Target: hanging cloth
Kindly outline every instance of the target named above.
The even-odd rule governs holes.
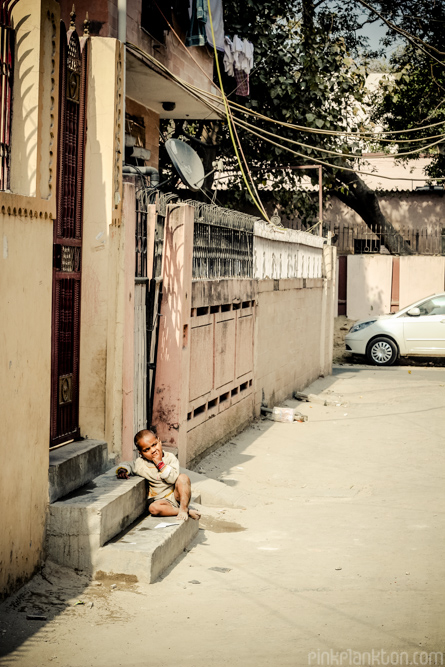
[[[223,53],[225,49],[224,34],[223,7],[222,0],[210,0],[211,13],[212,17],[213,28],[217,50]],[[208,44],[213,48],[212,32],[210,22],[210,14],[206,24],[206,35]]]
[[[230,38],[226,36],[224,42],[224,56],[223,61],[225,72],[230,76],[235,76],[234,71],[234,65],[233,46],[232,42]]]
[[[207,4],[207,0],[192,0],[192,11],[189,30],[185,42],[186,46],[204,46],[206,43],[206,25],[208,17]]]
[[[224,67],[227,74],[236,78],[237,86],[236,94],[245,97],[249,96],[250,92],[250,86],[249,75],[254,63],[253,57],[254,47],[252,43],[245,39],[243,40],[235,35],[232,40],[226,35],[224,45],[225,45],[224,54]]]
[[[249,74],[240,69],[239,70],[235,65],[234,70],[235,77],[237,84],[236,95],[245,97],[249,96],[250,92]]]

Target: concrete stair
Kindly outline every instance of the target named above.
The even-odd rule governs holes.
[[[91,574],[130,574],[147,583],[153,582],[183,551],[199,531],[199,522],[193,520],[163,528],[155,528],[160,522],[175,523],[174,518],[156,518],[146,515],[147,486],[144,478],[132,476],[127,480],[121,480],[116,477],[114,463],[108,459],[107,444],[101,441],[81,441],[53,451],[50,456],[50,502],[47,529],[47,555],[54,562]],[[200,502],[200,496],[194,492],[193,497],[194,502]]]
[[[117,574],[136,575],[138,581],[150,584],[154,582],[176,559],[196,536],[199,529],[199,522],[192,519],[180,524],[175,523],[177,517],[156,517],[148,516],[110,542],[98,551],[94,572],[97,578],[107,575]],[[166,527],[156,528],[161,523],[171,524]]]
[[[51,560],[66,566],[92,573],[94,569],[98,551],[104,544],[134,522],[145,511],[147,494],[145,479],[138,477],[131,477],[127,480],[117,479],[114,469],[97,477],[86,485],[49,505],[49,516],[47,530],[47,551]]]
[[[47,530],[47,554],[50,559],[60,564],[86,572],[92,576],[117,575],[122,574],[136,576],[139,582],[152,583],[166,570],[196,536],[199,529],[199,522],[191,519],[178,525],[174,517],[152,517],[146,513],[147,486],[144,478],[132,476],[127,480],[117,479],[115,472],[114,461],[109,461],[106,443],[101,441],[82,441],[51,452],[50,469],[50,497],[54,501],[50,503]],[[244,507],[249,499],[222,483],[185,469],[180,469],[191,477],[192,485],[192,504],[202,502],[206,505],[224,507]],[[162,528],[156,528],[161,523],[173,524]]]
[[[82,441],[74,442],[59,448],[50,451],[49,458],[49,499],[50,503],[86,484],[113,466],[115,460],[109,459],[107,442],[103,441],[88,439]]]

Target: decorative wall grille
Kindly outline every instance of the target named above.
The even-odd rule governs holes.
[[[176,194],[159,193],[149,189],[142,188],[137,193],[136,228],[136,277],[146,276],[147,229],[146,210],[149,203],[156,203],[157,207],[155,238],[153,278],[161,278],[164,229],[167,204],[175,202],[191,205],[195,208],[194,223],[193,279],[244,278],[253,278],[253,242],[255,217],[233,210],[192,200],[181,201]]]
[[[190,200],[185,203],[195,206],[194,231],[193,267],[193,279],[205,280],[223,278],[253,278],[253,242],[255,217],[233,210]]]
[[[1,0],[0,9],[0,191],[9,189],[11,132],[13,78],[14,70],[15,32],[11,24],[11,12],[18,0]]]

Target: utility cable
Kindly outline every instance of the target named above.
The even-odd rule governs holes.
[[[237,147],[232,126],[232,121],[222,82],[221,74],[217,52],[211,10],[210,0],[207,1],[213,44],[215,60],[220,87],[225,107],[229,131],[235,152],[242,175],[247,188],[250,195],[255,204],[268,222],[272,224],[259,198],[255,197],[246,178]]]
[[[319,164],[327,167],[331,169],[350,172],[360,175],[366,175],[381,178],[387,180],[405,180],[415,182],[420,181],[425,183],[425,178],[421,179],[417,178],[399,177],[386,176],[379,174],[377,175],[374,173],[332,164],[314,157],[295,151],[283,145],[266,138],[260,134],[250,129],[248,131],[252,134],[265,141],[290,153],[307,160],[308,159]],[[445,177],[435,178],[430,179],[436,181],[441,181],[445,180]]]
[[[155,5],[172,32],[176,37],[181,46],[202,72],[212,85],[216,87],[213,81],[205,71],[189,49],[188,49],[162,11],[155,0]],[[414,141],[416,142],[438,138],[442,135],[436,135],[429,137],[411,140],[409,139],[402,140],[386,139],[380,138],[379,141],[382,141],[394,143],[399,143],[404,142],[406,143]],[[374,137],[377,135],[390,134],[417,131],[415,127],[414,129],[390,132],[370,133],[360,133],[360,137]],[[243,106],[231,101],[229,104],[233,104],[243,109],[247,112],[250,110]],[[264,116],[262,117],[270,122],[281,122]],[[318,133],[332,133],[329,131],[320,131],[316,128],[314,131]],[[236,86],[226,97],[230,97],[237,89]],[[337,132],[335,131],[331,134],[339,134],[345,137],[345,133]],[[425,127],[426,128],[432,127],[443,123],[433,124]],[[376,11],[369,5],[365,5],[372,11]],[[356,137],[358,133],[346,133]],[[257,67],[251,71],[250,75],[259,68]],[[270,57],[271,53],[264,59],[266,60]],[[310,131],[310,128],[306,128],[306,131]],[[304,128],[301,126],[300,131]]]
[[[356,132],[336,130],[324,130],[320,128],[313,128],[302,125],[290,123],[271,118],[237,103],[237,102],[227,100],[228,105],[240,109],[242,113],[253,116],[266,121],[305,133],[342,137],[350,136],[356,139],[365,138],[377,141],[391,141],[395,143],[402,141],[408,143],[437,138],[443,135],[438,135],[428,136],[421,139],[390,140],[381,138],[385,135],[407,134],[445,125],[445,120],[414,128],[409,128],[402,130],[375,132]],[[174,74],[158,60],[146,52],[130,42],[126,42],[128,47],[147,59],[160,70],[161,70],[166,77],[170,78],[196,98],[214,111],[217,111],[219,115],[223,115],[223,111],[215,108],[214,103],[222,104],[222,97],[193,85],[186,82]],[[213,103],[208,100],[209,97],[213,99]]]
[[[171,72],[157,60],[141,49],[132,43],[126,43],[130,48],[143,56],[158,67],[165,75],[174,80],[183,88],[192,94],[195,98],[203,103],[216,114],[222,117],[222,110],[204,98],[208,94],[204,91],[199,92],[197,88],[188,84]],[[309,158],[317,163],[333,169],[348,171],[362,175],[377,176],[373,173],[331,164],[316,158]],[[260,135],[252,130],[248,130],[254,135],[280,148],[305,159],[310,157],[306,155],[292,150]],[[314,129],[273,120],[259,114],[246,109],[250,113],[257,116],[278,124],[313,133]],[[404,180],[418,182],[424,182],[426,179],[384,176],[380,175],[379,177],[388,180]],[[417,131],[434,126],[443,125],[445,121],[432,124],[416,129],[404,130],[403,132]],[[340,132],[335,133],[331,132],[323,131],[324,134],[337,135],[345,134]],[[437,181],[445,180],[445,178],[440,177],[431,179]],[[222,100],[218,97],[218,104]],[[244,172],[242,171],[243,177],[245,178]],[[351,155],[347,157],[351,160]],[[234,105],[239,107],[242,105]],[[394,159],[398,156],[394,155]]]
[[[342,153],[317,146],[313,146],[282,136],[277,136],[282,140],[295,145],[315,151],[326,153],[336,157],[344,157],[349,159],[354,158],[358,159],[364,157],[361,155]],[[379,155],[379,159],[394,159],[416,154],[429,149],[445,142],[445,136],[439,134],[440,140],[419,148],[401,153]],[[241,120],[238,120],[239,124],[247,129],[253,128],[269,136],[276,137],[277,135],[262,128],[258,128],[251,124]]]

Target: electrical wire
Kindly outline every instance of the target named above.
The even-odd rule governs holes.
[[[351,168],[340,165],[335,165],[306,154],[295,151],[264,136],[258,132],[254,131],[254,126],[249,123],[247,128],[244,123],[238,119],[234,119],[234,123],[242,127],[253,135],[279,148],[304,159],[308,159],[319,164],[330,168],[331,169],[351,172],[360,175],[364,175],[376,177],[376,173]],[[425,182],[426,178],[393,177],[391,176],[378,175],[378,177],[387,180],[404,180],[412,182]],[[347,159],[356,159],[361,156],[346,155]],[[431,179],[437,181],[445,180],[445,176]],[[302,145],[298,141],[290,140],[293,144]],[[216,113],[220,111],[217,107],[213,107]],[[284,141],[288,140],[286,138],[278,137]],[[342,157],[341,154],[335,153],[336,156]],[[397,158],[397,154],[389,157]],[[313,150],[318,150],[314,147],[309,147]],[[266,132],[266,131],[260,129],[260,132]],[[267,132],[270,135],[277,136]],[[242,171],[243,176],[246,177]]]
[[[318,152],[326,153],[336,157],[345,157],[349,159],[354,158],[360,158],[364,156],[358,154],[358,155],[343,153],[324,148],[317,146],[313,146],[291,139],[287,137],[279,136],[280,139],[289,143]],[[401,153],[379,155],[380,159],[393,159],[416,154],[434,147],[445,142],[445,136],[441,135],[441,139],[428,145],[415,149]],[[258,128],[252,124],[239,120],[239,124],[247,129],[252,128],[256,129],[266,135],[276,137],[277,135],[262,128]]]
[[[301,158],[308,159],[319,164],[335,170],[351,172],[360,175],[364,175],[376,177],[388,180],[404,180],[414,182],[425,182],[425,178],[421,179],[417,178],[399,177],[385,176],[380,174],[376,175],[375,173],[355,169],[339,165],[332,164],[315,157],[304,154],[293,150],[283,145],[273,141],[250,129],[248,131],[252,134],[269,143]],[[430,179],[436,181],[441,181],[445,180],[445,177],[435,178]]]
[[[383,139],[383,135],[407,134],[445,125],[445,120],[414,128],[409,128],[402,130],[375,132],[360,132],[325,130],[286,122],[271,118],[244,106],[236,102],[227,100],[228,106],[239,108],[243,114],[253,116],[265,121],[302,132],[312,134],[318,134],[337,137],[344,137],[349,136],[356,139],[365,138],[380,141],[407,142],[405,143],[425,141],[439,137],[443,135],[435,135],[429,136],[419,139],[393,140]],[[172,79],[191,94],[197,99],[205,104],[214,112],[221,116],[223,115],[222,109],[215,108],[214,103],[222,104],[222,97],[193,85],[186,82],[175,75],[157,59],[130,42],[127,42],[127,46],[151,62],[162,71],[165,76]],[[213,98],[213,103],[208,99],[204,98]]]
[[[132,43],[127,43],[130,48],[144,57],[151,62],[169,78],[173,79],[183,88],[208,107],[212,112],[216,113],[219,117],[223,116],[222,110],[209,101],[206,97],[210,96],[217,99],[217,103],[221,104],[221,98],[200,89],[184,81],[169,71],[164,65],[144,51]],[[241,108],[251,114],[277,124],[313,133],[315,132],[337,136],[345,133],[339,132],[323,131],[278,121],[269,118],[232,102],[236,106]],[[362,175],[377,176],[373,173],[346,167],[332,164],[311,156],[310,159],[317,163],[328,167],[332,169],[348,171]],[[280,148],[307,160],[309,156],[290,149],[262,136],[251,129],[249,131],[254,135]],[[423,182],[427,179],[417,179],[401,177],[400,178],[380,175],[379,177],[388,180],[402,180]],[[417,131],[444,124],[445,120],[441,122],[432,124],[415,129],[408,129],[403,132]],[[435,178],[431,180],[439,181],[445,180],[445,178]],[[245,175],[241,165],[241,172],[245,179]],[[348,133],[356,137],[356,133]],[[354,156],[347,155],[349,159]],[[231,129],[230,122],[228,122],[229,128]],[[224,96],[223,99],[229,104]],[[403,131],[395,131],[394,133],[402,132]],[[234,121],[239,124],[241,121]],[[316,147],[311,147],[314,151]],[[384,134],[392,134],[388,132]],[[396,159],[397,155],[393,157]]]
[[[407,139],[402,140],[380,138],[383,134],[396,134],[417,131],[423,129],[427,129],[444,123],[444,121],[419,128],[413,128],[405,130],[369,133],[359,133],[359,137],[373,137],[380,136],[379,141],[395,143],[403,143],[417,142],[438,138],[442,135],[431,136],[413,140]],[[180,45],[203,73],[205,77],[209,80],[212,85],[216,87],[213,81],[208,75],[194,56],[181,39],[158,5],[155,0],[156,7],[177,39]],[[343,136],[347,135],[357,137],[357,133],[346,133],[339,131],[324,131],[318,128],[304,128],[304,126],[293,126],[290,124],[285,124],[303,131],[308,131],[317,133]],[[251,110],[232,101],[228,103],[243,109],[247,113]],[[285,123],[263,116],[261,117],[270,122],[276,122],[284,125]],[[237,90],[237,86],[226,96],[227,98]],[[377,11],[369,5],[365,5],[373,11]],[[251,74],[260,67],[256,67],[251,70]],[[271,53],[264,59],[266,60],[270,57]],[[251,115],[255,115],[255,112],[250,112]]]
[[[420,46],[419,42],[434,51],[439,55],[445,55],[445,53],[430,45],[425,42],[418,37],[409,33],[385,18],[380,12],[363,0],[357,0],[360,4],[368,9],[380,18],[388,27],[404,36],[410,43],[433,60],[443,66],[445,64]]]
[[[416,132],[433,127],[445,124],[445,120],[440,122],[416,128],[411,128],[404,130],[390,132],[374,133],[365,133],[355,132],[322,130],[318,128],[310,128],[277,120],[264,115],[247,108],[232,101],[228,101],[229,107],[235,107],[241,110],[244,115],[249,115],[281,126],[311,134],[318,134],[337,137],[353,137],[356,141],[360,139],[372,139],[375,141],[397,144],[404,143],[416,143],[423,142],[433,139],[441,139],[433,144],[423,146],[413,152],[420,152],[440,143],[445,140],[444,135],[440,134],[420,138],[406,139],[386,139],[381,137],[380,134],[394,134]],[[213,98],[216,103],[221,103],[221,97],[204,90],[191,84],[185,84],[197,94]],[[341,155],[340,153],[314,146],[307,146],[313,150],[319,150],[325,152],[330,152],[334,155]],[[411,154],[409,153],[397,153],[401,156]],[[344,154],[345,157],[350,157],[350,154]]]
[[[207,0],[208,9],[214,50],[215,61],[217,69],[218,77],[221,91],[225,107],[229,131],[232,141],[240,169],[245,183],[249,193],[256,206],[260,211],[266,220],[271,224],[267,213],[258,196],[254,196],[245,175],[244,171],[235,140],[229,106],[225,96],[216,47],[216,42],[214,32],[211,9],[210,0]],[[254,186],[252,178],[252,184],[255,190],[256,195],[257,195],[255,186]]]

